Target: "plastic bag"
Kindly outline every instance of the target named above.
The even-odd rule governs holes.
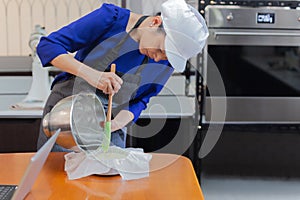
[[[149,176],[149,163],[152,157],[151,154],[144,153],[142,149],[131,148],[127,148],[123,149],[119,147],[115,146],[110,146],[107,152],[95,151],[90,151],[89,153],[83,152],[78,153],[72,152],[65,155],[65,170],[70,180],[77,179],[91,175],[95,174],[100,175],[114,175],[119,174],[123,180],[129,180],[143,178]]]

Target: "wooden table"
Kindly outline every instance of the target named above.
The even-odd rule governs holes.
[[[195,199],[199,200],[204,199],[192,165],[190,160],[185,157],[168,154],[154,154],[150,163],[150,176],[145,178],[134,180],[124,181],[119,175],[111,176],[103,176],[95,175],[75,180],[68,180],[64,167],[64,153],[50,153],[50,154],[30,193],[28,194],[26,199],[34,199],[38,200],[45,199],[99,199],[124,199],[133,200],[138,199],[161,200],[159,199],[168,200],[168,199],[175,200],[190,200]],[[18,184],[22,177],[33,153],[10,153],[6,154],[0,154],[0,184]]]

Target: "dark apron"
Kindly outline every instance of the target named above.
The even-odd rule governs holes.
[[[130,100],[134,99],[137,91],[140,85],[141,79],[141,73],[144,68],[148,62],[148,58],[146,55],[141,64],[137,69],[137,70],[134,74],[130,73],[124,73],[117,71],[116,72],[117,75],[122,78],[123,82],[119,91],[114,95],[113,100],[114,105],[119,105],[128,104]],[[83,62],[93,68],[99,71],[108,72],[110,69],[110,65],[113,61],[117,59],[119,55],[119,52],[122,46],[128,38],[130,33],[135,29],[139,27],[139,25],[149,16],[142,16],[137,22],[133,28],[129,32],[129,33],[124,36],[117,45],[108,52],[101,60],[97,60],[97,64],[89,63],[90,61]],[[97,96],[108,98],[108,95],[103,93],[102,91],[91,86],[82,78],[77,77],[74,83],[74,87],[73,94],[83,91],[87,92],[88,91],[92,92],[96,92]]]

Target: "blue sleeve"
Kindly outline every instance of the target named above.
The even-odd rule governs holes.
[[[100,8],[94,11],[75,21],[64,27],[59,30],[52,33],[46,37],[42,37],[37,47],[37,52],[41,61],[43,66],[51,66],[50,62],[56,57],[62,54],[66,54],[68,52],[74,52],[86,46],[90,45],[102,35],[107,32],[117,19],[118,15],[118,10],[116,6],[111,4],[103,4]]]
[[[130,102],[129,105],[128,110],[134,114],[134,117],[133,122],[137,121],[142,111],[146,109],[151,97],[156,96],[157,96],[162,89],[174,70],[171,66],[166,66],[165,70],[157,75],[154,81],[150,84],[143,85],[139,90],[144,91],[141,95]]]

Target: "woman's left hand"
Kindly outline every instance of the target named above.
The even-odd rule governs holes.
[[[116,116],[112,121],[111,119],[111,132],[113,132],[122,128],[126,126],[129,122],[133,120],[134,116],[133,113],[127,110],[121,110]],[[105,122],[101,121],[103,122],[100,122],[100,126],[103,127]]]

